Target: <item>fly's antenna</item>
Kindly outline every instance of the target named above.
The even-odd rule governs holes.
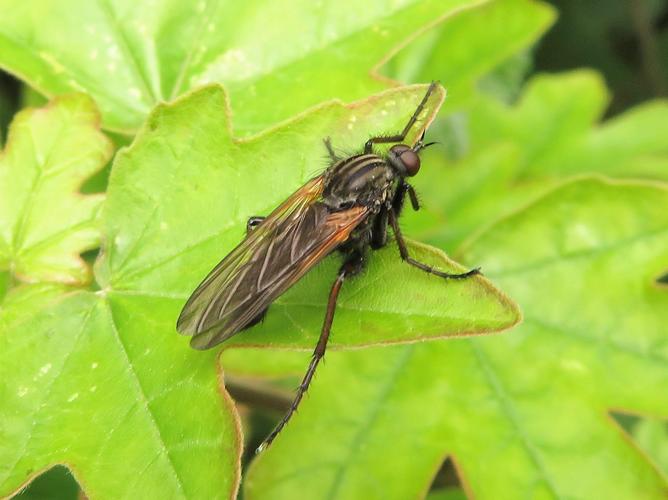
[[[440,143],[437,141],[430,142],[428,143],[424,143],[421,138],[421,140],[417,142],[415,146],[412,148],[415,153],[417,153],[422,150],[428,147]]]

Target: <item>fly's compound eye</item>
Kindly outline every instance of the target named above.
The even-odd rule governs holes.
[[[399,144],[394,146],[390,150],[390,160],[394,167],[399,169],[399,170],[403,175],[411,177],[417,174],[420,168],[420,159],[417,153],[407,145]]]
[[[412,150],[408,150],[401,154],[400,158],[406,169],[408,176],[413,176],[417,174],[420,168],[420,159],[417,153]]]

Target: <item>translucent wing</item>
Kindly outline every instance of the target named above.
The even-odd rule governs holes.
[[[337,246],[345,240],[366,215],[367,208],[357,207],[338,212],[332,212],[323,204],[318,201],[323,189],[323,177],[316,177],[304,185],[273,212],[215,267],[193,293],[184,307],[177,322],[177,330],[183,334],[195,335],[190,344],[199,349],[209,348],[231,337],[249,325],[280,295]]]

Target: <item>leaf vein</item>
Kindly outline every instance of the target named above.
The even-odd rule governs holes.
[[[648,231],[635,235],[632,237],[619,240],[611,244],[580,251],[560,254],[556,256],[547,258],[521,267],[500,272],[493,273],[493,278],[502,278],[510,276],[515,276],[531,272],[544,267],[548,267],[566,261],[599,256],[606,253],[613,252],[627,246],[668,233],[668,226]]]
[[[339,462],[335,475],[327,495],[330,500],[336,497],[341,486],[344,477],[355,453],[359,452],[362,440],[368,437],[371,428],[380,415],[384,403],[388,398],[396,383],[399,380],[400,374],[414,353],[414,346],[408,346],[403,351],[399,357],[380,390],[378,396],[372,404],[368,406],[367,418],[363,424],[359,425],[353,437],[352,442],[348,449],[347,457],[341,462]]]
[[[162,100],[162,96],[160,93],[156,95],[153,91],[147,77],[142,70],[142,66],[137,60],[135,56],[135,52],[131,47],[121,24],[117,20],[107,0],[96,0],[108,22],[112,26],[112,31],[116,33],[122,49],[133,71],[137,76],[140,84],[143,88],[145,93],[155,102]],[[160,92],[160,85],[157,85],[157,91]]]
[[[138,396],[142,404],[155,432],[162,453],[165,457],[170,466],[173,477],[180,492],[183,498],[187,498],[184,488],[183,482],[179,475],[161,432],[160,428],[150,407],[147,396],[124,343],[115,322],[113,315],[113,310],[110,303],[106,301],[109,315],[109,322],[114,334],[112,337],[117,340],[118,345],[127,363],[128,371],[132,376],[136,384]]]
[[[493,368],[489,360],[483,351],[474,340],[470,340],[470,345],[478,365],[482,368],[482,372],[500,405],[501,409],[508,419],[527,454],[550,491],[555,498],[565,498],[559,494],[556,486],[540,456],[539,452],[532,444],[529,438],[520,425],[520,418],[515,409],[501,381],[494,372]]]

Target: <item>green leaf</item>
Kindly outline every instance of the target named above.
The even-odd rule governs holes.
[[[92,101],[83,95],[70,95],[59,99],[46,108],[25,110],[18,114],[11,127],[8,142],[0,159],[0,270],[8,270],[13,277],[26,281],[54,281],[72,284],[89,282],[91,275],[90,270],[80,257],[80,253],[98,246],[100,238],[97,218],[103,199],[103,195],[83,195],[78,191],[84,180],[103,168],[113,153],[111,143],[98,129],[99,116]]]
[[[463,124],[456,124],[442,136],[438,130],[429,139],[448,141],[460,136],[461,157],[454,161],[449,160],[435,147],[424,152],[423,167],[413,183],[422,197],[423,210],[419,213],[407,213],[404,220],[409,235],[444,248],[453,248],[468,235],[491,223],[498,217],[512,212],[574,174],[597,173],[622,177],[647,177],[668,181],[668,137],[663,131],[668,120],[668,101],[655,101],[632,109],[616,118],[597,124],[608,100],[604,84],[595,72],[576,71],[571,73],[535,76],[528,84],[520,101],[515,106],[508,106],[480,95]]]
[[[635,424],[632,429],[632,436],[638,445],[657,466],[664,475],[668,474],[668,428],[665,420],[654,418],[640,418]]]
[[[238,487],[241,444],[238,421],[231,401],[224,391],[214,353],[200,354],[185,348],[173,332],[174,318],[149,318],[150,324],[137,331],[135,324],[141,313],[128,318],[112,310],[112,302],[105,292],[91,293],[44,284],[12,288],[0,307],[0,422],[0,495],[10,494],[54,464],[67,464],[88,495],[104,497],[159,495],[170,498],[232,496]],[[67,282],[81,282],[89,273],[77,254],[99,243],[100,232],[96,220],[103,197],[81,195],[77,191],[85,179],[104,165],[111,153],[111,144],[97,129],[98,116],[90,99],[83,96],[60,97],[46,109],[24,111],[15,121],[0,171],[2,219],[4,254],[13,273],[36,280],[55,279]],[[0,292],[4,297],[10,273],[0,273]],[[154,337],[160,331],[172,332],[163,339]],[[216,480],[200,473],[210,469]],[[181,408],[197,408],[197,413],[177,410]]]
[[[384,74],[403,81],[414,81],[439,79],[448,89],[448,97],[442,112],[451,113],[470,99],[474,91],[474,84],[484,76],[488,81],[494,79],[490,71],[516,53],[535,41],[554,19],[554,9],[547,4],[523,0],[495,1],[484,3],[476,8],[468,9],[448,19],[437,29],[424,32],[394,56],[381,68]],[[443,182],[450,174],[438,165],[432,165],[428,150],[426,159],[423,163],[430,171],[429,180],[421,184],[420,197],[427,202],[417,214],[408,216],[413,234],[433,239],[437,244],[442,242],[433,236],[441,231],[456,231],[459,225],[446,223],[446,218],[439,214],[446,208],[438,200],[444,191]],[[305,357],[299,353],[281,352],[266,352],[260,349],[226,350],[223,354],[223,364],[226,370],[237,374],[264,377],[297,372],[296,366],[303,366]],[[446,143],[449,137],[440,137],[434,133],[439,127],[438,119],[428,132],[428,137],[436,137]],[[496,188],[493,177],[489,177],[488,185],[492,191]],[[462,224],[461,236],[466,236],[468,228]],[[425,167],[417,178],[417,182],[427,172]],[[430,210],[429,204],[433,201],[437,210]]]
[[[668,190],[665,185],[607,181],[592,178],[564,185],[525,209],[499,222],[466,247],[463,254],[468,264],[481,264],[488,275],[517,297],[525,313],[525,323],[506,335],[358,351],[330,353],[298,415],[251,468],[246,483],[247,498],[414,498],[424,493],[445,456],[453,458],[465,489],[476,498],[664,498],[668,483],[622,434],[607,413],[612,408],[623,408],[636,413],[667,414],[668,402],[663,396],[668,379],[665,325],[668,321],[668,293],[653,282],[668,264]]]
[[[11,277],[9,272],[0,272],[0,305],[4,297],[7,292],[8,292],[11,285]]]
[[[369,134],[397,130],[406,122],[427,87],[421,86],[388,92],[365,102],[349,105],[329,104],[304,117],[249,140],[235,141],[222,119],[226,99],[218,86],[195,92],[174,106],[158,108],[132,147],[119,154],[110,180],[108,203],[106,207],[107,236],[110,243],[98,273],[100,282],[133,307],[147,307],[156,300],[165,302],[165,313],[174,318],[188,295],[215,264],[241,240],[248,216],[267,214],[301,184],[324,169],[326,151],[320,138],[330,136],[334,146],[347,152],[362,145]],[[341,294],[331,345],[360,345],[501,330],[517,321],[518,313],[509,301],[497,293],[484,278],[445,283],[400,262],[397,249],[388,247],[374,254],[364,275],[347,283]],[[339,259],[328,259],[276,301],[262,325],[232,339],[227,345],[242,344],[305,347],[315,345],[330,287]],[[445,270],[463,270],[435,249],[413,245],[414,255]],[[421,126],[430,122],[443,97],[442,93],[430,100],[430,109]],[[415,129],[409,139],[414,141],[422,130]],[[267,331],[281,331],[280,336],[268,336]]]
[[[133,132],[156,103],[173,98],[196,86],[209,82],[223,82],[229,91],[236,133],[248,133],[266,128],[324,100],[338,98],[350,100],[384,88],[385,84],[372,76],[374,68],[417,33],[463,9],[479,5],[481,0],[390,0],[319,2],[308,0],[266,0],[249,3],[210,0],[141,2],[69,0],[28,3],[17,0],[1,0],[0,11],[13,13],[0,19],[0,65],[49,96],[75,90],[85,90],[99,103],[105,127],[124,132]]]
[[[110,497],[137,496],[209,498],[236,494],[240,440],[236,416],[226,392],[221,387],[215,351],[195,352],[175,330],[176,318],[188,295],[211,267],[243,237],[247,216],[267,213],[305,180],[321,172],[327,164],[321,138],[330,135],[335,146],[350,151],[364,143],[369,134],[398,129],[405,123],[424,94],[426,86],[401,88],[349,105],[329,104],[275,129],[246,140],[235,140],[225,120],[227,100],[220,86],[210,86],[155,110],[131,146],[118,154],[112,170],[104,216],[105,247],[95,270],[101,290],[95,293],[36,286],[14,289],[5,299],[0,317],[0,380],[7,380],[0,420],[9,423],[0,436],[0,494],[14,491],[37,473],[56,463],[67,463],[88,496]],[[395,248],[373,254],[365,274],[345,285],[332,334],[333,346],[353,346],[394,342],[412,342],[423,338],[486,333],[510,327],[520,319],[516,306],[484,278],[449,283],[424,274],[402,263]],[[236,344],[312,347],[320,330],[328,290],[335,272],[335,256],[322,263],[270,309],[266,322],[234,338]],[[411,248],[416,257],[445,269],[464,269],[437,250],[415,244]],[[415,141],[434,116],[444,96],[439,87],[408,141]]]
[[[471,150],[477,150],[502,141],[522,145],[521,167],[518,174],[522,179],[533,176],[563,176],[582,172],[630,176],[646,175],[650,173],[636,168],[638,156],[646,160],[654,158],[668,162],[668,139],[660,127],[668,118],[668,101],[657,100],[632,109],[614,119],[597,126],[609,99],[605,84],[597,73],[585,70],[555,75],[538,75],[529,82],[519,103],[512,107],[487,99],[479,99],[472,108],[470,121],[471,139]],[[657,178],[667,181],[668,175],[664,169],[661,173],[657,170]]]
[[[274,349],[254,348],[247,348],[235,349],[225,349],[221,354],[221,362],[225,372],[240,376],[246,376],[254,378],[265,378],[272,379],[290,376],[301,376],[309,362],[312,350],[286,350],[278,351]]]
[[[518,53],[536,41],[552,24],[556,16],[554,8],[545,3],[526,0],[505,0],[486,3],[478,8],[465,11],[444,23],[440,29],[426,32],[389,62],[386,68],[386,73],[406,83],[438,79],[449,91],[445,111],[449,113],[462,108],[475,94],[474,90],[477,82],[500,64]]]
[[[89,497],[112,498],[125,497],[198,498],[233,497],[239,478],[240,436],[232,402],[221,387],[214,353],[200,353],[184,348],[172,332],[174,321],[140,312],[130,318],[115,310],[113,301],[101,293],[77,292],[45,285],[34,285],[15,289],[6,299],[0,314],[0,377],[2,381],[0,415],[0,494],[11,494],[32,477],[58,463],[67,464]]]

